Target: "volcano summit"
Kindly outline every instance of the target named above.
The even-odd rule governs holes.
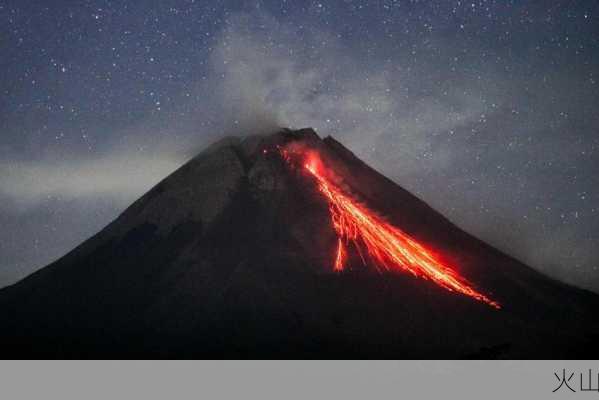
[[[142,196],[111,224],[65,256],[14,285],[0,291],[1,338],[7,358],[462,358],[597,358],[596,342],[599,332],[594,316],[599,305],[599,296],[550,279],[459,229],[429,206],[372,169],[331,137],[321,139],[312,129],[282,130],[274,134],[226,138],[212,145]]]

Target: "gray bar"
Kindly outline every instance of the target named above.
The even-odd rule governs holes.
[[[567,398],[572,399],[599,398],[598,385],[599,362],[595,361],[37,361],[2,361],[0,365],[1,397],[7,399],[140,399],[208,398],[265,399],[299,399],[303,400],[324,399],[399,399],[406,395],[440,399],[526,399]],[[577,392],[573,392],[564,385],[554,393],[560,382],[556,375],[561,376],[565,370],[566,378],[573,374],[568,383]],[[581,373],[583,386],[588,388],[588,369],[592,371],[594,392],[581,391]]]

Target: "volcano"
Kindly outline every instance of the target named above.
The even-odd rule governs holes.
[[[224,138],[203,151],[141,197],[103,230],[55,262],[0,292],[0,335],[4,358],[511,358],[596,358],[599,327],[594,317],[599,306],[599,295],[553,280],[461,230],[422,201],[368,166],[332,137],[321,139],[312,128],[297,130],[282,129],[274,134]]]

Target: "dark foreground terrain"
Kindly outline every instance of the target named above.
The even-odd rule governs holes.
[[[197,156],[143,196],[110,225],[64,257],[14,285],[0,291],[0,339],[3,358],[597,358],[599,296],[555,281],[467,234],[419,200],[363,163],[332,138],[320,139],[313,130],[283,130],[273,135],[223,139]],[[500,311],[466,296],[447,291],[432,282],[399,272],[379,273],[354,258],[345,272],[332,272],[331,264],[336,240],[327,207],[314,184],[306,175],[287,167],[273,148],[291,142],[300,142],[319,151],[326,163],[342,177],[344,188],[396,226],[434,250],[478,288],[502,304]]]

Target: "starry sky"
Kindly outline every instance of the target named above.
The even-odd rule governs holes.
[[[322,136],[333,135],[364,160],[429,203],[461,227],[549,275],[599,292],[599,4],[595,1],[528,1],[524,0],[436,1],[260,1],[254,2],[182,0],[125,1],[91,0],[80,1],[2,0],[0,8],[0,287],[11,283],[56,259],[110,222],[134,200],[208,144],[224,135],[263,132],[279,126],[314,127]]]

